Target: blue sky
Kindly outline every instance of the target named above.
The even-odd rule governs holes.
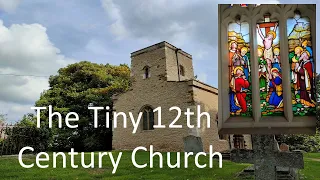
[[[39,97],[40,93],[48,87],[46,76],[56,73],[59,68],[71,63],[86,60],[93,62],[107,64],[105,63],[118,64],[123,63],[130,64],[130,53],[137,50],[161,41],[167,41],[193,55],[195,74],[201,80],[213,86],[218,87],[217,50],[217,13],[218,3],[253,3],[257,4],[264,3],[278,3],[278,0],[255,0],[245,1],[235,0],[231,1],[225,0],[214,1],[208,0],[192,0],[188,1],[180,0],[136,0],[132,1],[124,0],[53,0],[49,1],[37,0],[0,0],[0,73],[27,74],[37,75],[42,77],[0,76],[0,82],[3,86],[0,90],[0,113],[8,114],[8,122],[16,122],[24,113],[31,112],[30,108]],[[301,1],[290,0],[289,3],[301,3]],[[317,3],[313,0],[307,3]]]

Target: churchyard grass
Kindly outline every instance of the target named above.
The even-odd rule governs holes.
[[[116,180],[145,179],[145,180],[156,179],[176,180],[183,179],[193,179],[208,180],[210,179],[225,180],[235,179],[236,174],[250,165],[246,164],[237,164],[223,159],[223,169],[218,169],[218,160],[215,160],[212,169],[208,168],[198,169],[194,164],[194,158],[189,158],[188,168],[184,168],[184,164],[183,157],[181,157],[181,168],[177,169],[172,169],[168,168],[165,160],[163,169],[159,169],[159,159],[157,156],[154,160],[154,164],[155,168],[151,168],[147,167],[142,169],[139,169],[133,166],[131,160],[131,151],[124,151],[118,168],[116,173],[112,175],[112,169],[113,169],[110,159],[109,161],[107,156],[103,162],[103,168],[85,169],[81,166],[77,169],[73,169],[70,164],[70,160],[67,155],[67,168],[63,169],[62,166],[61,157],[56,165],[59,166],[55,169],[52,168],[52,160],[48,163],[50,167],[46,169],[41,169],[37,167],[34,167],[30,169],[24,169],[19,164],[17,156],[8,156],[0,157],[0,179],[107,179]],[[138,152],[136,158],[138,164],[143,164],[149,161],[149,152]],[[23,158],[25,164],[35,163],[35,155],[28,155]],[[200,156],[199,164],[209,164],[209,160],[203,156]],[[81,161],[80,157],[76,155],[75,164],[80,165]],[[172,161],[173,165],[175,162],[176,153],[172,153],[173,157],[171,157]],[[95,153],[95,158],[98,158],[98,153]],[[98,162],[95,162],[95,166],[98,167]],[[89,159],[89,153],[86,157]],[[89,165],[89,161],[85,161]],[[40,162],[44,165],[44,162]],[[113,153],[118,153],[117,151]],[[165,153],[163,153],[164,157]]]
[[[304,164],[305,168],[301,170],[300,171],[301,179],[306,180],[320,180],[320,153],[306,153],[304,156]]]
[[[124,151],[118,168],[116,173],[112,175],[112,165],[110,161],[106,160],[103,163],[103,168],[85,169],[79,166],[79,169],[73,169],[70,164],[70,160],[67,155],[67,168],[62,168],[62,163],[60,158],[58,162],[56,170],[52,168],[52,159],[49,163],[50,167],[46,169],[41,169],[36,167],[29,169],[22,168],[19,164],[17,156],[6,156],[0,157],[0,179],[109,179],[113,180],[148,179],[164,179],[168,180],[173,179],[194,179],[207,180],[211,179],[222,180],[239,179],[235,177],[240,171],[249,166],[248,164],[237,164],[223,159],[223,169],[218,169],[218,161],[216,160],[212,169],[209,168],[199,169],[194,165],[194,158],[189,158],[189,166],[187,169],[183,168],[177,169],[169,169],[164,163],[164,168],[160,169],[158,166],[159,161],[156,157],[154,161],[155,168],[150,169],[149,167],[141,169],[139,169],[133,166],[131,160],[131,151]],[[320,153],[306,153],[304,155],[305,169],[300,170],[301,177],[305,180],[320,180]],[[149,161],[149,152],[139,152],[137,155],[137,162],[142,164]],[[23,158],[25,163],[35,163],[35,155],[27,155]],[[200,155],[200,163],[208,163],[208,158],[202,157]],[[75,160],[75,164],[81,164],[80,156],[76,156]],[[95,158],[98,158],[98,153],[95,153]],[[172,163],[174,163],[173,159],[176,157],[172,156]],[[181,156],[181,164],[183,162],[183,158]],[[98,166],[98,162],[95,162],[95,166]],[[85,157],[89,158],[89,154]],[[118,154],[118,151],[113,152]]]

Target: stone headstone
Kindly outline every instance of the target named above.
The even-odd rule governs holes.
[[[283,142],[280,146],[280,151],[285,152],[289,152],[289,145],[288,145],[284,143]]]
[[[253,135],[253,150],[237,149],[233,149],[231,152],[231,161],[239,163],[249,163],[254,164],[254,171],[255,179],[260,180],[275,180],[277,175],[276,174],[276,168],[277,166],[281,167],[302,169],[304,168],[303,155],[302,153],[284,152],[280,152],[276,150],[276,146],[275,139],[273,135]]]
[[[188,133],[188,135],[199,137],[200,136],[199,129],[197,128],[189,128]]]
[[[201,137],[198,137],[190,135],[188,136],[187,136],[183,138],[184,144],[184,151],[187,152],[192,152],[194,153],[203,152],[203,146],[202,142]]]

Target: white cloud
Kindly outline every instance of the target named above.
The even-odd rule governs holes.
[[[116,39],[124,39],[125,37],[129,37],[133,38],[138,37],[142,39],[147,39],[151,36],[152,38],[159,39],[166,36],[170,34],[173,40],[180,41],[187,35],[186,31],[191,31],[196,24],[192,21],[176,21],[176,15],[181,15],[186,12],[185,9],[193,5],[195,1],[185,3],[181,0],[173,1],[166,0],[150,1],[136,0],[138,1],[121,1],[105,0],[101,0],[101,4],[107,15],[111,23],[109,27],[109,31],[116,36]],[[171,13],[173,15],[171,18]]]
[[[101,0],[102,5],[103,7],[110,17],[111,18],[114,20],[118,20],[121,19],[120,11],[118,6],[115,4],[114,4],[112,0]]]
[[[204,42],[211,45],[216,43],[218,14],[217,13],[219,3],[223,4],[230,3],[257,3],[278,4],[280,0],[248,0],[244,2],[240,0],[218,0],[220,1],[205,0],[201,1],[193,0],[186,2],[182,0],[178,0],[174,1],[166,0],[149,1],[141,0],[130,1],[124,0],[101,0],[102,6],[107,14],[111,22],[109,30],[118,39],[122,39],[125,37],[130,37],[136,39],[152,39],[158,41],[166,40],[175,44],[179,43],[183,44],[186,40],[182,41],[181,39],[187,39],[193,41]]]
[[[23,115],[29,113],[34,111],[30,108],[34,105],[24,105],[17,103],[9,103],[1,101],[0,102],[0,113],[6,115],[6,122],[9,124],[14,123],[21,119]]]
[[[50,40],[46,32],[46,28],[39,24],[14,24],[9,27],[4,26],[2,20],[0,20],[0,79],[1,86],[0,91],[0,107],[5,105],[7,114],[11,113],[9,117],[13,118],[13,116],[21,116],[24,114],[16,114],[17,110],[25,112],[31,112],[30,108],[39,97],[41,92],[48,87],[48,76],[51,75],[56,74],[58,69],[74,61],[60,54],[60,50],[54,46],[54,45]],[[17,75],[36,75],[34,76],[16,76]],[[15,76],[10,75],[1,75],[2,74],[15,74]],[[15,121],[18,119],[7,119],[10,121]],[[44,77],[36,77],[38,76],[46,76]],[[7,105],[13,105],[11,107]]]
[[[3,59],[0,62],[0,72],[8,71],[12,73],[12,72],[16,72],[25,74],[29,74],[31,72],[36,75],[50,75],[55,72],[60,67],[67,64],[67,58],[60,54],[60,50],[53,45],[50,40],[46,32],[46,28],[39,24],[12,24],[9,28],[5,27],[0,19],[0,59]]]
[[[16,9],[19,4],[20,4],[21,0],[0,0],[0,9],[1,9],[6,12],[12,12]]]
[[[118,39],[121,39],[128,36],[129,34],[123,23],[123,21],[122,16],[121,16],[119,7],[111,0],[101,0],[102,5],[105,11],[108,15],[111,20],[113,21],[109,28],[112,34],[116,35]]]

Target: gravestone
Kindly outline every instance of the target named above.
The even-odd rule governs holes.
[[[260,180],[267,180],[276,179],[276,166],[283,167],[303,169],[304,167],[303,157],[302,153],[294,152],[281,152],[276,149],[274,135],[255,135],[252,137],[253,143],[253,149],[251,150],[239,149],[235,149],[231,151],[231,161],[239,163],[247,163],[254,164],[254,169],[255,179]]]
[[[285,152],[289,152],[289,145],[288,145],[284,143],[283,142],[280,146],[280,151]]]
[[[202,142],[201,137],[199,137],[190,135],[188,136],[187,136],[183,138],[184,144],[184,151],[187,152],[192,152],[194,153],[203,152],[203,146]]]

